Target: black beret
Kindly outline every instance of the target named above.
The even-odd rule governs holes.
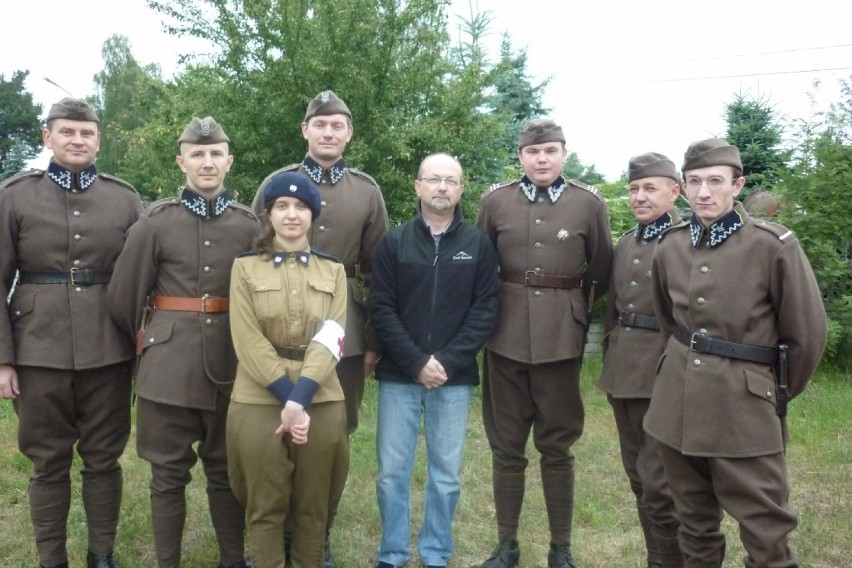
[[[675,165],[669,158],[662,154],[654,152],[647,152],[631,158],[629,162],[628,170],[629,176],[628,181],[632,181],[650,177],[664,177],[679,181],[679,177]]]
[[[312,221],[319,217],[321,210],[321,200],[318,189],[312,180],[302,173],[294,172],[282,172],[273,176],[263,191],[263,205],[265,209],[279,197],[294,197],[304,202],[312,210]]]
[[[734,167],[741,171],[743,168],[739,150],[736,146],[731,145],[725,140],[718,138],[711,138],[705,140],[694,142],[689,146],[685,154],[682,169],[684,171],[696,169],[710,166],[725,165]]]
[[[71,97],[66,97],[52,105],[46,118],[46,122],[59,118],[78,121],[89,121],[99,123],[99,119],[92,107],[84,100]]]
[[[191,121],[184,129],[177,144],[186,143],[206,145],[224,142],[230,142],[228,137],[220,125],[212,117],[208,116],[203,119],[194,116]]]
[[[538,119],[527,122],[522,128],[519,136],[518,149],[531,145],[557,141],[564,144],[566,140],[563,133],[562,128],[550,119]]]
[[[351,118],[351,113],[344,101],[337,96],[333,91],[327,90],[321,92],[309,102],[303,122],[308,122],[314,116],[320,115],[324,116],[336,114],[345,114]]]

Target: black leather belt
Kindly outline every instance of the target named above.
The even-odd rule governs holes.
[[[98,270],[73,268],[68,271],[34,272],[21,272],[19,278],[19,282],[23,284],[62,284],[69,283],[73,285],[81,285],[85,286],[89,285],[109,283],[111,276],[111,272]]]
[[[284,347],[274,346],[275,349],[278,355],[283,358],[298,361],[304,361],[307,346],[293,347]]]
[[[623,311],[619,314],[617,324],[623,327],[634,327],[658,331],[657,320],[655,316],[650,316]]]
[[[726,341],[709,337],[704,334],[696,332],[691,332],[679,326],[675,326],[673,332],[674,337],[680,342],[694,351],[736,359],[765,364],[772,364],[776,361],[777,351],[776,347],[767,347]]]

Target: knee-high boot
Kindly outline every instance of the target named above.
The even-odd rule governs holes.
[[[244,558],[245,510],[229,489],[213,490],[207,490],[209,509],[219,548],[220,561],[223,566],[230,566]]]
[[[82,498],[87,520],[89,549],[93,553],[101,555],[111,555],[113,551],[119,519],[122,496],[123,481],[121,469],[109,472],[95,474],[89,473],[83,474],[82,491]]]
[[[665,531],[655,527],[652,531],[653,537],[659,554],[660,562],[662,568],[684,568],[684,559],[679,544],[676,530],[672,531]]]
[[[153,533],[155,543],[157,560],[159,568],[180,568],[182,539],[186,515],[186,504],[184,490],[179,492],[163,494],[151,494],[151,501]]]
[[[71,500],[71,490],[70,479],[59,483],[45,485],[29,482],[29,502],[31,519],[34,531],[39,560],[42,565],[49,566],[59,565],[67,561],[66,541],[67,537],[67,523]]]
[[[541,475],[543,490],[551,534],[551,544],[562,545],[570,544],[573,515],[574,495],[574,472],[573,467],[564,469],[552,469],[542,470]]]
[[[493,471],[493,488],[499,541],[504,542],[517,539],[519,519],[524,497],[525,485],[525,473],[504,473]]]
[[[656,564],[661,566],[660,554],[657,543],[653,534],[652,525],[645,508],[640,499],[637,498],[637,510],[638,516],[642,530],[647,554],[647,561],[649,566]]]

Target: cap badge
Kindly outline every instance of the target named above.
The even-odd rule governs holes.
[[[289,191],[291,192],[295,192],[299,189],[298,188],[295,184],[291,184],[289,188]]]
[[[330,99],[330,91],[325,90],[327,91],[323,91],[320,95],[320,99],[323,103],[327,103]]]
[[[211,127],[209,122],[205,121],[203,121],[200,125],[200,132],[202,136],[206,137],[210,135]]]

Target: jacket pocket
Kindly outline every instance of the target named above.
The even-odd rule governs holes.
[[[747,388],[751,394],[768,402],[776,407],[776,386],[773,378],[745,368],[744,372]]]
[[[168,342],[173,334],[175,322],[174,321],[170,321],[147,326],[145,330],[141,348],[143,353],[146,350],[151,347]]]
[[[574,320],[582,326],[585,327],[587,324],[587,313],[586,308],[583,302],[577,301],[571,301],[572,315]]]
[[[15,294],[13,297],[9,306],[9,311],[10,321],[14,323],[33,312],[36,293],[29,293],[27,294]]]
[[[259,278],[250,280],[255,312],[259,320],[266,320],[280,317],[284,310],[284,299],[282,291],[282,284],[280,278]]]

